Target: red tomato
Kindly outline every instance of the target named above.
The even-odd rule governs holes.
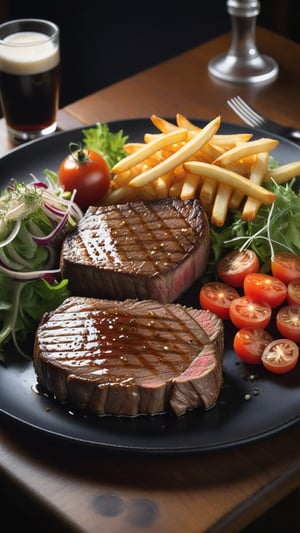
[[[300,342],[300,306],[296,305],[287,305],[279,310],[276,315],[276,326],[279,332],[285,337],[297,343]]]
[[[217,265],[217,274],[222,281],[234,287],[242,287],[244,278],[246,274],[259,271],[259,260],[255,252],[249,249],[241,250],[234,250],[230,252],[222,258],[220,260]]]
[[[245,275],[244,284],[244,291],[245,295],[250,297],[257,301],[267,301],[272,308],[277,307],[283,303],[286,297],[287,293],[287,287],[285,283],[278,278],[274,276],[257,272],[259,273],[253,273]]]
[[[61,184],[67,192],[76,189],[75,201],[82,210],[86,210],[91,204],[97,206],[108,190],[110,185],[111,175],[109,167],[107,163],[103,157],[94,151],[83,149],[79,147],[78,150],[74,151],[63,160],[58,169],[58,177]]]
[[[299,349],[296,343],[288,339],[283,338],[281,339],[277,339],[271,342],[264,350],[262,356],[262,364],[269,370],[275,373],[281,374],[288,372],[293,369],[296,365],[299,357]]]
[[[271,266],[272,274],[280,279],[287,284],[292,280],[300,278],[300,257],[295,254],[288,252],[281,252],[276,254],[271,262]]]
[[[264,349],[273,339],[271,335],[263,328],[245,327],[238,330],[234,337],[233,344],[234,349],[236,353],[240,359],[247,363],[254,364],[260,364],[262,355]]]
[[[287,300],[290,305],[300,305],[300,279],[295,279],[288,283],[287,290]]]
[[[229,315],[231,320],[236,327],[240,329],[244,327],[259,327],[263,329],[267,327],[269,323],[271,318],[272,310],[270,306],[267,302],[257,302],[250,298],[246,296],[242,296],[235,299],[231,302],[229,309]]]
[[[239,294],[236,289],[222,282],[216,281],[212,281],[206,283],[201,287],[199,295],[199,299],[201,307],[210,311],[216,314],[220,318],[224,320],[229,318],[229,307],[232,300],[239,297]]]

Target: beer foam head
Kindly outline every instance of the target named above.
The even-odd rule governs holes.
[[[57,43],[53,41],[50,37],[42,33],[36,32],[18,32],[10,35],[0,42],[0,70],[7,73],[19,75],[24,75],[37,74],[52,69],[58,64],[60,59],[59,54],[59,47]]]

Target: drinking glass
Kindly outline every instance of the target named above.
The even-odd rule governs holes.
[[[260,2],[256,0],[227,0],[227,10],[231,18],[232,32],[232,39],[230,48],[227,53],[219,55],[210,61],[208,67],[210,74],[219,79],[231,82],[246,83],[252,83],[268,82],[274,80],[278,74],[278,66],[274,59],[268,56],[260,54],[256,46],[256,21],[257,17],[260,12]]]
[[[0,77],[1,105],[10,138],[16,143],[26,141],[55,132],[57,125],[57,114],[59,102],[60,70],[59,28],[56,24],[50,21],[39,19],[20,19],[7,21],[0,26]]]

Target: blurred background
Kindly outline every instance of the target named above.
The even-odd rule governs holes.
[[[36,2],[36,0],[0,0],[0,22],[14,18],[46,18],[58,24],[61,31],[61,52],[62,72],[60,106],[64,106],[88,94],[127,77],[217,36],[231,29],[230,19],[226,10],[226,0],[201,0],[196,3],[189,0],[185,0],[176,6],[171,2],[153,1],[142,5],[135,2],[111,2],[100,0],[77,3],[66,0],[46,2]],[[299,0],[261,0],[261,12],[257,20],[258,24],[300,43],[300,19]]]

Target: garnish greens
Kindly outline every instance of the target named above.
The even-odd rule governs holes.
[[[73,200],[73,194],[68,198],[63,189],[59,184],[54,173],[48,172],[45,183],[32,176],[32,181],[28,184],[12,181],[0,195],[0,358],[4,361],[4,346],[11,340],[17,351],[26,356],[22,348],[24,343],[34,330],[45,312],[56,308],[69,294],[67,286],[67,280],[61,280],[59,276],[58,260],[61,242],[67,232],[73,229],[83,214]]]
[[[44,169],[45,183],[33,177],[30,184],[12,181],[0,195],[0,360],[5,360],[5,346],[11,341],[21,355],[28,357],[23,349],[24,343],[32,343],[33,334],[44,313],[53,310],[69,295],[68,280],[60,278],[59,257],[62,240],[69,231],[75,227],[82,216],[82,212],[74,200],[76,192],[69,193],[60,185],[57,174],[54,170]],[[111,132],[107,123],[97,123],[96,127],[82,129],[83,141],[86,148],[98,152],[107,162],[110,168],[126,155],[123,148],[128,138],[121,130],[116,133]]]
[[[108,125],[105,123],[97,123],[95,127],[82,130],[83,136],[83,142],[86,148],[99,153],[107,162],[111,169],[116,163],[127,155],[124,150],[124,146],[129,136],[124,135],[122,130],[120,130],[116,133],[111,132]]]
[[[212,248],[212,252],[209,267],[207,273],[207,277],[215,277],[215,266],[218,260],[230,249],[238,249],[249,248],[255,251],[260,259],[261,267],[261,271],[266,272],[270,271],[270,262],[275,252],[284,251],[288,251],[300,255],[300,198],[299,194],[295,189],[295,180],[292,180],[282,185],[278,184],[273,180],[266,186],[276,194],[276,198],[271,206],[261,206],[255,218],[251,221],[243,221],[241,217],[241,210],[232,211],[226,223],[222,228],[211,228]]]

